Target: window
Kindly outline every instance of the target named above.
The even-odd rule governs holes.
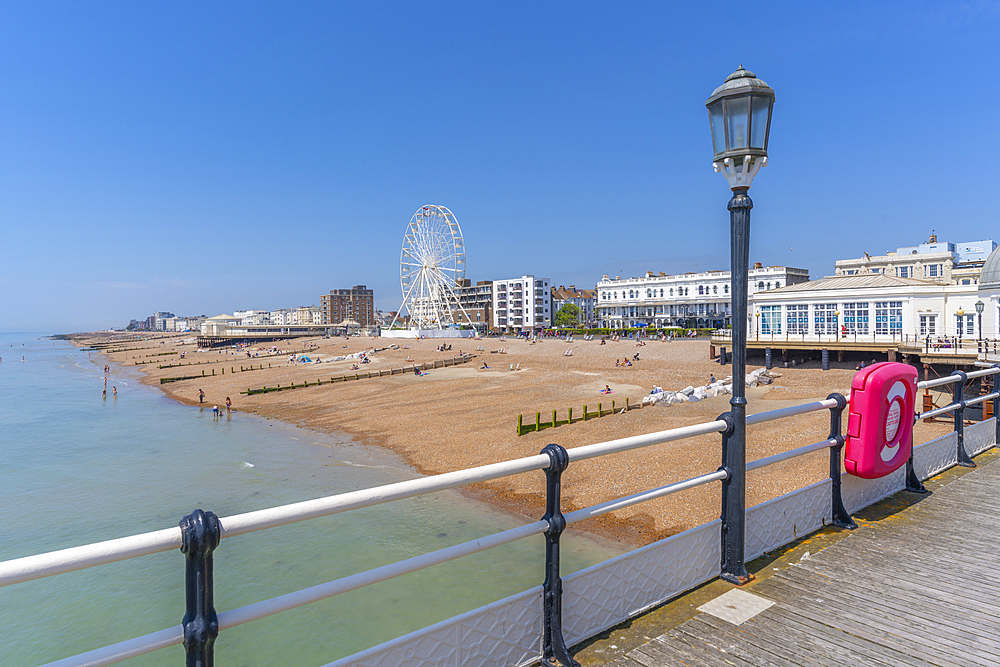
[[[612,293],[614,294],[614,299],[617,299],[617,292]]]
[[[967,315],[960,316],[956,315],[957,322],[956,325],[956,330],[960,336],[964,334],[967,335],[975,335],[974,322],[974,315],[966,314]],[[965,320],[965,324],[963,327],[963,318]]]
[[[866,335],[869,330],[869,304],[866,302],[857,302],[853,303],[849,302],[844,304],[844,327],[847,334],[857,334]]]
[[[761,306],[760,311],[761,311],[760,324],[762,334],[781,334],[781,306],[775,305],[773,306]]]
[[[766,289],[769,290],[771,289],[771,284],[769,280],[766,284]]]
[[[963,285],[971,285],[972,283],[971,279],[963,279],[961,283]]]
[[[808,314],[809,306],[806,304],[790,305],[786,306],[786,314],[787,332],[790,334],[808,334],[809,320]]]
[[[660,296],[661,298],[664,297],[664,291],[661,287],[660,292]]]
[[[781,287],[781,286],[780,282],[775,282],[775,287],[776,289]]]
[[[646,293],[647,298],[651,298],[652,296],[652,294],[650,289],[648,289],[647,288]]]
[[[907,267],[896,267],[896,276],[903,278],[912,278],[912,267],[905,266]]]
[[[898,334],[902,332],[902,301],[894,301],[890,302],[875,302],[875,333],[884,335],[891,334]]]
[[[716,285],[714,285],[712,289],[713,289],[713,294],[718,294],[718,286]]]
[[[764,282],[762,281],[758,283],[758,290],[764,291]]]
[[[828,303],[824,304],[816,304],[814,307],[814,331],[818,334],[828,334],[832,335],[837,333],[837,317],[835,313],[837,310],[836,303]]]
[[[943,264],[932,264],[927,266],[928,276],[931,277],[938,277],[943,276]]]
[[[919,319],[920,325],[919,327],[920,335],[925,336],[933,336],[936,332],[936,315],[920,315]]]
[[[724,286],[724,293],[727,294],[729,293],[729,285],[727,284],[725,285]]]
[[[669,288],[669,294],[671,297],[674,296],[674,290],[673,288]]]

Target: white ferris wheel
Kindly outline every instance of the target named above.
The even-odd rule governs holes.
[[[457,296],[457,290],[465,272],[464,243],[460,227],[453,213],[444,206],[426,205],[417,210],[410,220],[402,244],[400,264],[400,279],[403,301],[396,318],[406,309],[410,316],[410,327],[420,329],[439,329],[457,325],[455,313],[462,312],[464,324],[470,321]]]

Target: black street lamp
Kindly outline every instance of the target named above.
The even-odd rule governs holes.
[[[978,340],[982,341],[982,315],[984,311],[985,305],[980,299],[975,304],[975,308],[977,313],[978,319]]]
[[[767,162],[767,149],[770,121],[774,98],[774,90],[741,66],[707,99],[714,150],[713,168],[725,176],[733,193],[728,205],[731,216],[731,265],[733,320],[733,395],[730,412],[724,417],[729,426],[723,437],[723,466],[729,474],[722,486],[722,579],[741,585],[751,580],[744,563],[746,449],[746,413],[745,382],[746,364],[750,214],[753,204],[747,193],[756,174]]]

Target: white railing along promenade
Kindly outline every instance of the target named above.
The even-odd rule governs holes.
[[[541,454],[218,519],[217,536],[208,553],[228,537],[527,472],[544,471],[549,482],[546,517],[518,527],[217,614],[217,624],[198,650],[210,656],[214,633],[359,588],[537,534],[547,534],[546,584],[331,663],[337,666],[444,664],[444,654],[457,650],[466,658],[462,664],[474,664],[476,654],[504,664],[526,664],[602,631],[644,610],[719,574],[719,519],[576,573],[562,581],[558,578],[558,540],[564,526],[713,482],[734,483],[732,472],[724,469],[563,514],[559,508],[558,476],[564,468],[575,462],[727,430],[727,421],[721,420],[568,449],[549,444]],[[970,464],[972,455],[996,444],[998,425],[995,418],[965,428],[964,408],[992,399],[995,410],[1000,397],[996,391],[966,401],[963,391],[966,380],[1000,374],[999,366],[918,383],[922,389],[950,384],[957,386],[952,404],[916,415],[917,419],[955,412],[955,432],[915,448],[907,468],[875,481],[840,475],[841,414],[848,402],[841,396],[747,416],[748,426],[826,410],[831,412],[831,433],[822,440],[746,464],[749,472],[820,450],[831,449],[831,477],[746,510],[746,544],[747,560],[832,522],[846,526],[853,511],[956,463]],[[198,566],[193,529],[178,527],[1,562],[0,587],[186,546],[189,572]],[[186,633],[198,645],[199,619],[210,625],[216,618],[214,609],[189,609],[187,623],[50,663],[61,667],[106,665],[184,642]],[[206,593],[189,585],[189,599]],[[455,628],[460,626],[462,638],[456,645]]]

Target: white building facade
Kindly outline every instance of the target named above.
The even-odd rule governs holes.
[[[688,273],[676,275],[648,272],[643,277],[626,279],[605,277],[597,284],[597,327],[613,329],[644,327],[724,328],[732,324],[731,290],[730,271],[711,271],[702,273]],[[758,265],[748,271],[749,294],[762,292],[808,281],[808,270],[785,267],[765,267]]]
[[[915,246],[901,247],[884,255],[872,256],[867,254],[860,258],[837,260],[835,267],[835,276],[878,274],[903,278],[915,278],[934,282],[973,285],[978,284],[980,271],[986,259],[998,245],[990,239],[957,243],[938,241],[936,235],[931,235],[929,241]]]
[[[492,325],[495,330],[511,333],[526,331],[537,331],[551,326],[552,314],[550,280],[529,275],[514,279],[494,281],[492,292]]]
[[[916,341],[946,337],[977,339],[980,335],[976,303],[983,302],[982,337],[997,338],[1000,315],[997,300],[1000,287],[982,289],[980,284],[950,284],[875,274],[831,277],[757,294],[751,298],[747,326],[749,340],[861,340],[865,341],[910,340]]]

